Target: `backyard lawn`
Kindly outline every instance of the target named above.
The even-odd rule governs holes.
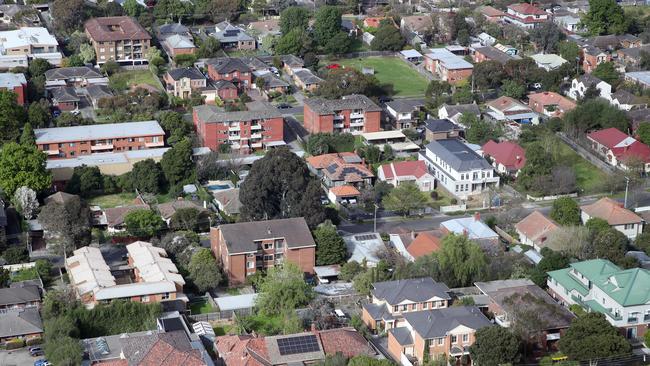
[[[582,193],[588,194],[599,193],[602,189],[602,185],[606,178],[606,173],[605,173],[584,159],[558,138],[557,151],[557,161],[561,162],[566,165],[572,167],[576,175],[577,186],[582,189]]]
[[[160,81],[152,72],[147,69],[143,70],[135,70],[121,71],[110,76],[109,79],[111,86],[119,90],[125,90],[131,87],[132,85],[145,84],[151,85],[157,89],[162,90],[162,85]]]
[[[353,67],[360,70],[364,67],[373,68],[377,79],[382,83],[389,83],[394,85],[395,96],[404,97],[412,97],[423,96],[427,87],[428,83],[427,79],[411,68],[402,59],[395,57],[370,57],[358,59],[343,59],[334,62],[349,67]]]
[[[231,324],[223,324],[225,325],[220,325],[213,327],[216,336],[221,336],[231,334],[237,334],[236,330],[237,330],[235,325]]]
[[[137,194],[130,192],[116,194],[106,195],[91,198],[88,202],[90,206],[99,206],[102,208],[112,208],[120,206],[131,205]]]
[[[191,314],[202,314],[211,313],[217,311],[212,306],[207,300],[200,300],[202,301],[192,302],[191,301],[190,306]]]

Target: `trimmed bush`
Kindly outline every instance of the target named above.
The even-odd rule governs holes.
[[[8,350],[12,350],[21,348],[25,346],[25,342],[21,339],[12,339],[6,342],[6,349]]]

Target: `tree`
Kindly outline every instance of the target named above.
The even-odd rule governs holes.
[[[580,55],[580,47],[574,42],[569,40],[565,40],[558,43],[557,50],[561,57],[573,64]]]
[[[411,182],[405,182],[400,184],[387,195],[383,198],[382,203],[385,209],[402,213],[406,217],[413,210],[423,209],[430,201],[430,197],[425,193],[420,191],[417,185]]]
[[[69,34],[82,26],[87,18],[86,7],[83,0],[55,0],[51,7],[52,17],[55,21],[55,25],[57,29],[65,34]]]
[[[613,127],[618,129],[623,132],[627,132],[629,128],[629,119],[625,113],[614,106],[610,105],[608,101],[598,98],[585,101],[569,112],[565,113],[563,129],[568,133],[576,137],[587,131],[604,129]]]
[[[559,345],[560,350],[572,360],[584,361],[588,360],[629,354],[631,351],[631,346],[623,336],[621,336],[618,330],[608,322],[603,314],[596,312],[590,312],[573,320],[570,326],[560,340]]]
[[[328,221],[318,226],[313,233],[316,244],[316,259],[317,265],[327,265],[340,264],[344,262],[347,256],[347,249],[344,241],[338,233],[335,226]]]
[[[125,222],[128,233],[136,237],[151,237],[160,234],[166,227],[166,225],[162,218],[156,213],[147,209],[137,209],[129,212],[125,217],[124,223]]]
[[[77,248],[75,246],[82,246],[90,243],[90,212],[87,205],[77,196],[72,195],[66,198],[63,203],[52,200],[41,208],[38,219],[44,229],[48,234],[50,242],[58,245],[56,249],[60,254],[64,255]]]
[[[307,304],[314,296],[313,289],[303,280],[303,272],[294,264],[290,262],[285,262],[284,266],[273,267],[269,269],[266,277],[262,279],[258,287],[258,296],[256,301],[256,305],[260,313],[267,316],[269,315],[282,314],[297,309],[299,306]]]
[[[352,260],[347,262],[342,265],[340,270],[339,279],[343,281],[350,281],[358,274],[364,271],[364,268],[356,261]]]
[[[282,36],[277,42],[274,47],[275,54],[301,54],[304,46],[308,38],[307,32],[299,28],[295,28],[290,31]]]
[[[466,116],[470,116],[473,121],[465,125],[468,126],[466,132],[466,136],[467,141],[477,144],[483,144],[490,140],[495,140],[499,138],[501,134],[498,130],[493,123],[485,120],[478,120],[473,114],[467,113],[461,117],[461,123],[466,124]]]
[[[634,244],[637,248],[643,251],[647,254],[650,253],[650,232],[643,232],[636,237]]]
[[[200,0],[196,2],[196,13],[200,14],[204,14],[208,16],[213,22],[217,22],[225,20],[230,20],[235,15],[239,8],[239,1],[227,0]]]
[[[16,143],[9,143],[4,145],[0,153],[0,188],[8,195],[13,195],[16,189],[22,186],[29,187],[38,193],[50,188],[52,183],[52,177],[50,172],[45,168],[46,162],[46,157],[44,153],[33,146],[20,145]]]
[[[29,256],[27,251],[24,247],[18,246],[12,246],[4,251],[2,254],[2,258],[9,264],[18,264],[23,263],[29,261]]]
[[[395,27],[392,21],[382,21],[370,45],[372,50],[381,51],[400,51],[404,46],[406,42],[399,29]]]
[[[386,359],[378,359],[365,355],[359,355],[351,358],[348,362],[347,366],[392,366],[393,364],[392,362]]]
[[[178,143],[166,152],[164,153],[160,163],[166,179],[172,187],[176,186],[184,182],[191,181],[194,176],[194,165],[192,159],[192,145],[190,140],[186,138]]]
[[[144,7],[139,4],[136,0],[126,0],[122,5],[125,14],[132,17],[138,17],[145,9]]]
[[[164,183],[164,177],[159,164],[152,159],[146,159],[135,163],[130,174],[130,180],[133,190],[137,190],[144,193],[159,194]]]
[[[250,221],[269,219],[296,217],[304,217],[308,225],[313,228],[324,221],[325,216],[321,201],[322,190],[319,181],[311,176],[305,162],[286,148],[272,149],[261,159],[254,162],[247,178],[240,186],[241,217]]]
[[[173,21],[179,20],[179,23],[184,14],[185,15],[192,13],[192,4],[188,2],[184,2],[180,0],[158,0],[155,4],[153,11],[154,17],[158,19],[170,19]]]
[[[525,152],[526,162],[519,175],[518,183],[526,189],[532,189],[535,183],[534,178],[542,176],[548,176],[551,172],[554,164],[541,142],[534,142],[527,147]]]
[[[607,259],[613,262],[618,263],[622,261],[625,255],[628,242],[627,236],[614,228],[608,228],[595,235],[593,242],[593,258],[600,258]]]
[[[503,65],[499,61],[488,60],[474,65],[474,70],[473,74],[475,86],[481,90],[493,89],[499,87],[504,77]]]
[[[36,193],[35,191],[25,186],[22,186],[15,191],[13,201],[16,208],[26,220],[32,219],[35,215],[39,207],[39,204]]]
[[[174,261],[176,263],[183,268],[188,268],[194,249],[199,246],[199,237],[195,232],[187,231],[169,232],[158,241],[152,240],[156,246],[163,248]]]
[[[558,44],[561,40],[565,38],[564,34],[556,24],[552,22],[544,22],[540,27],[536,27],[530,31],[530,40],[535,43],[538,49],[545,53],[552,53],[556,51]]]
[[[516,99],[521,99],[526,93],[526,86],[523,84],[513,80],[504,80],[501,89],[502,95],[510,97]]]
[[[106,62],[100,67],[100,71],[105,74],[109,76],[113,75],[114,74],[118,71],[119,71],[119,67],[120,67],[118,63],[112,60],[110,60]]]
[[[365,75],[355,68],[341,68],[327,71],[318,89],[317,94],[326,99],[339,99],[343,96],[353,94],[362,94],[370,97],[390,94],[390,91],[385,89],[374,75]]]
[[[49,112],[49,108],[46,101],[42,100],[38,102],[30,103],[28,110],[28,115],[27,119],[32,127],[40,128],[47,127],[49,124],[51,119],[51,115]]]
[[[623,10],[615,0],[589,0],[589,11],[582,17],[581,22],[589,31],[593,35],[618,34],[622,34],[626,32],[628,28],[628,21]]]
[[[210,222],[206,211],[201,211],[196,208],[190,207],[178,209],[172,216],[170,222],[170,228],[173,230],[177,230],[200,231],[209,229]]]
[[[279,22],[281,34],[284,35],[297,28],[302,31],[306,31],[308,27],[309,19],[309,11],[303,7],[293,6],[285,9],[281,12],[280,17],[280,22]]]
[[[475,336],[475,341],[470,347],[470,353],[471,357],[477,364],[488,365],[516,364],[520,361],[521,357],[520,351],[521,347],[520,341],[517,336],[512,333],[509,329],[498,326],[489,326],[477,330]]]
[[[534,283],[543,288],[545,288],[547,284],[547,272],[567,268],[570,263],[570,258],[562,253],[553,250],[547,247],[544,247],[541,252],[543,258],[533,270],[530,274],[530,278]]]
[[[585,227],[590,231],[591,235],[595,237],[601,233],[610,229],[610,227],[607,221],[601,218],[593,217],[592,217],[585,223]]]
[[[171,111],[164,111],[159,117],[161,126],[165,132],[166,136],[166,140],[169,145],[174,146],[176,143],[181,141],[192,132],[192,128],[190,124],[183,120],[183,117],[180,113]]]
[[[80,46],[78,55],[84,63],[92,63],[95,59],[96,57],[94,48],[89,44],[86,43],[81,45]],[[132,1],[136,1],[134,0],[129,0]]]
[[[58,365],[81,365],[83,353],[83,349],[79,340],[68,336],[63,337],[58,337],[48,338],[45,347],[45,354],[49,362]]]
[[[74,194],[79,194],[85,197],[89,197],[103,191],[103,178],[98,166],[93,166],[91,167],[83,165],[82,166],[74,168],[73,173],[65,188],[66,192]]]
[[[0,145],[4,143],[15,141],[20,135],[20,129],[26,120],[26,115],[23,107],[18,105],[16,99],[16,95],[14,92],[6,90],[0,90]]]
[[[0,288],[5,288],[9,286],[11,279],[11,273],[7,270],[3,268],[0,268]]]
[[[214,37],[207,37],[206,39],[202,40],[198,49],[196,53],[197,58],[209,58],[216,57],[221,49],[221,45],[219,41]]]
[[[583,259],[591,258],[588,250],[592,240],[592,236],[587,228],[582,226],[569,226],[556,229],[549,234],[545,244],[545,246],[552,250],[568,256]]]
[[[576,201],[569,197],[562,197],[553,201],[552,208],[549,216],[559,224],[565,226],[569,226],[573,225],[576,226],[581,224],[580,209]]]
[[[342,23],[341,12],[338,7],[330,6],[323,6],[318,9],[315,16],[314,31],[315,38],[319,45],[325,46],[329,40],[335,37],[340,32]]]
[[[442,239],[442,246],[440,250],[436,255],[440,268],[440,272],[444,274],[447,278],[443,282],[452,287],[467,286],[473,283],[486,273],[488,263],[487,258],[479,245],[472,241],[466,235],[459,235],[451,234]]]
[[[222,279],[218,264],[210,250],[206,248],[202,248],[192,255],[188,270],[191,278],[198,291],[202,293],[218,286]]]
[[[613,62],[605,62],[597,65],[597,67],[593,70],[592,75],[610,84],[616,85],[620,77],[620,73],[616,69]]]
[[[324,46],[323,51],[328,54],[338,55],[347,53],[352,45],[352,41],[346,32],[340,31],[330,39],[327,42]]]
[[[638,127],[636,131],[636,134],[642,142],[646,144],[650,144],[650,124],[648,123],[643,123],[638,126]]]
[[[30,146],[35,146],[35,141],[36,141],[33,128],[32,127],[30,123],[29,122],[24,125],[22,133],[20,139],[20,144]]]

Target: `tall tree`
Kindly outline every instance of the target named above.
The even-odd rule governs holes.
[[[372,50],[383,51],[400,51],[404,46],[406,42],[399,29],[390,21],[385,20],[380,23],[380,25],[375,34],[375,38],[372,40],[371,45]]]
[[[166,224],[158,214],[148,209],[140,209],[129,212],[125,217],[124,223],[125,222],[127,230],[132,236],[146,238],[152,237],[158,235],[166,228]]]
[[[17,189],[14,194],[13,198],[13,202],[17,209],[25,219],[29,220],[33,218],[37,212],[39,205],[36,193],[35,191],[27,187],[24,186]]]
[[[580,104],[574,109],[566,113],[563,119],[563,130],[576,137],[588,131],[613,127],[618,129],[623,132],[627,133],[629,129],[629,119],[624,111],[620,110],[616,107],[611,105],[608,101],[598,98],[587,100]]]
[[[409,215],[411,211],[424,208],[430,201],[430,197],[425,193],[420,191],[416,184],[409,182],[405,182],[400,184],[395,188],[386,196],[382,200],[383,205],[387,210],[399,212],[405,216]]]
[[[87,205],[81,200],[79,196],[72,196],[65,199],[63,203],[52,200],[41,208],[41,211],[38,216],[39,221],[49,236],[49,242],[56,244],[56,251],[62,255],[68,254],[79,246],[87,245],[90,240],[90,212]]]
[[[344,262],[347,256],[347,249],[344,241],[337,232],[336,227],[329,222],[327,222],[318,226],[313,233],[317,245],[316,250],[316,259],[317,265],[327,265],[340,264]]]
[[[580,56],[580,47],[575,42],[568,40],[564,40],[566,41],[559,42],[557,46],[557,50],[561,57],[574,64],[576,59]]]
[[[139,4],[136,0],[126,0],[122,5],[123,8],[125,13],[129,16],[134,17],[138,17],[145,9],[144,7]]]
[[[33,146],[20,145],[16,143],[9,143],[4,145],[0,151],[0,187],[8,195],[13,195],[14,191],[19,187],[24,186],[28,187],[39,193],[44,191],[50,188],[52,183],[52,177],[50,172],[45,168],[46,164],[46,157],[44,153]]]
[[[623,233],[613,228],[608,228],[600,232],[594,237],[593,244],[593,257],[606,259],[619,264],[624,259],[627,249],[628,239]]]
[[[24,145],[31,146],[35,146],[35,138],[34,131],[30,123],[29,122],[24,125],[22,133],[20,139],[20,143]]]
[[[171,187],[177,186],[179,184],[192,180],[194,173],[194,164],[192,160],[192,145],[190,140],[186,138],[164,153],[160,163],[166,179],[169,183]]]
[[[51,115],[49,111],[49,107],[45,100],[40,100],[42,101],[30,103],[28,110],[28,115],[27,119],[33,128],[41,128],[48,127],[51,119]]]
[[[487,258],[479,245],[472,241],[466,235],[460,235],[450,234],[443,239],[440,251],[436,253],[440,267],[440,271],[447,277],[444,282],[452,287],[463,286],[467,286],[473,283],[486,273],[488,263]]]
[[[605,62],[597,65],[597,67],[593,70],[592,75],[610,84],[616,85],[619,80],[621,75],[616,69],[613,62]]]
[[[231,0],[198,0],[196,3],[196,12],[200,14],[206,14],[212,22],[217,22],[225,20],[231,20],[237,12],[239,8],[239,2]]]
[[[164,177],[159,164],[152,159],[146,159],[135,163],[130,174],[130,180],[133,190],[137,190],[144,193],[159,194],[164,183]]]
[[[241,217],[247,220],[258,220],[293,217],[304,217],[310,227],[314,227],[324,221],[325,216],[320,197],[322,193],[319,181],[312,177],[304,161],[286,148],[272,149],[261,159],[254,163],[247,178],[240,187]]]
[[[586,361],[596,359],[629,354],[631,351],[631,346],[623,336],[621,336],[618,330],[608,322],[603,314],[596,312],[590,312],[574,319],[566,332],[559,341],[559,349],[572,360]]]
[[[0,90],[0,145],[7,142],[16,141],[20,134],[20,129],[26,121],[25,109],[17,104],[16,98],[16,94],[11,91],[5,90]]]
[[[557,25],[553,22],[545,22],[539,27],[534,28],[530,33],[530,38],[542,52],[547,53],[551,53],[557,51],[558,42],[565,38],[565,36]]]
[[[222,276],[220,272],[219,267],[211,251],[206,248],[202,248],[192,255],[188,270],[192,281],[200,293],[216,288],[222,280]]]
[[[88,166],[82,165],[82,166],[74,168],[73,173],[65,188],[66,192],[74,194],[79,194],[85,197],[88,197],[102,193],[103,188],[103,178],[98,166]]]
[[[86,6],[83,0],[55,0],[52,5],[52,17],[55,21],[55,25],[57,29],[65,34],[69,34],[78,29],[82,26],[87,18]]]
[[[282,35],[282,37],[275,43],[274,50],[276,54],[301,54],[306,42],[307,42],[308,34],[303,30],[299,28],[295,28]]]
[[[318,9],[315,18],[314,33],[317,41],[321,46],[325,46],[329,40],[335,37],[341,30],[342,18],[341,19],[342,14],[338,7],[331,6],[323,6]]]
[[[627,31],[629,24],[622,7],[614,0],[589,0],[589,11],[583,16],[581,21],[583,25],[585,25],[591,34],[595,35],[616,34],[622,34]]]
[[[559,224],[565,226],[576,226],[581,224],[580,209],[576,201],[569,197],[562,197],[553,201],[552,208],[549,216]]]
[[[314,296],[313,289],[304,280],[302,271],[293,263],[288,262],[280,267],[274,267],[268,270],[267,276],[263,278],[258,288],[258,297],[255,304],[263,315],[270,315],[283,314],[290,311],[292,312],[300,306],[307,304]]]
[[[293,6],[287,8],[281,12],[280,17],[280,29],[282,36],[288,33],[292,30],[297,28],[303,31],[307,30],[309,23],[309,18],[310,14],[308,10],[303,7]]]
[[[475,341],[470,348],[470,354],[472,358],[477,364],[488,365],[516,364],[520,361],[521,357],[520,351],[521,347],[520,340],[509,329],[498,326],[490,326],[479,329],[475,334]]]

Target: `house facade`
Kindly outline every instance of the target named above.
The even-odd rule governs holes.
[[[497,142],[490,140],[482,146],[481,150],[482,156],[490,159],[497,172],[503,174],[511,175],[516,177],[521,169],[525,166],[526,159],[524,149],[516,143],[511,141],[507,141]]]
[[[449,82],[451,84],[457,84],[462,82],[471,77],[473,70],[473,65],[465,60],[461,57],[452,53],[444,48],[435,48],[425,55],[425,69],[440,78],[441,80]]]
[[[630,164],[638,163],[642,164],[646,172],[650,171],[650,147],[643,143],[615,128],[610,128],[596,131],[587,134],[587,140],[590,142],[592,150],[604,158],[607,163],[615,167],[618,167],[623,170],[627,170]]]
[[[541,212],[536,210],[514,225],[515,229],[519,236],[519,240],[522,244],[532,246],[539,252],[544,247],[547,240],[553,231],[555,231],[560,226],[552,220],[543,215]]]
[[[520,124],[539,124],[539,115],[528,106],[508,96],[502,96],[485,104],[488,108],[487,115],[496,121],[514,122]]]
[[[425,121],[425,139],[428,141],[438,140],[449,139],[464,137],[464,128],[448,119],[430,119]]]
[[[315,175],[323,181],[323,185],[328,188],[343,186],[352,186],[361,188],[372,185],[374,175],[372,171],[356,153],[350,152],[343,152],[341,153],[334,153],[312,156],[306,159],[309,170]]]
[[[230,286],[244,284],[248,276],[283,263],[287,261],[296,264],[304,273],[313,274],[313,268],[315,264],[315,249],[316,245],[304,218],[285,219],[227,224],[211,228],[210,233],[211,248],[215,256],[221,263]]]
[[[215,26],[215,33],[211,34],[220,42],[222,49],[231,50],[255,50],[257,46],[255,39],[246,33],[242,28],[233,25],[226,21],[219,23]]]
[[[549,21],[549,14],[542,10],[528,3],[520,3],[516,4],[508,5],[504,20],[508,23],[510,23],[522,28],[529,29],[535,28],[548,21]]]
[[[576,100],[584,98],[585,94],[590,87],[596,88],[598,91],[600,96],[608,100],[612,92],[611,84],[605,82],[594,76],[586,74],[572,80],[571,88],[569,90],[567,94],[570,98]]]
[[[550,92],[531,93],[527,96],[529,100],[528,105],[536,112],[544,116],[551,118],[557,117],[558,118],[562,118],[566,112],[570,111],[576,107],[576,103],[557,93],[548,91]]]
[[[625,235],[628,239],[633,240],[643,232],[644,220],[635,213],[623,207],[622,204],[608,197],[604,197],[592,204],[581,206],[581,220],[584,225],[592,218],[599,218],[607,221],[610,226]]]
[[[386,182],[396,187],[402,183],[409,182],[416,184],[420,191],[427,192],[433,191],[435,188],[435,179],[428,171],[424,161],[419,160],[415,161],[404,161],[381,165],[377,171],[378,179]]]
[[[111,60],[121,64],[131,65],[136,64],[145,64],[148,62],[146,56],[151,44],[151,35],[133,18],[126,16],[120,16],[116,17],[104,17],[92,18],[85,23],[85,33],[92,45],[95,51],[97,64],[101,65]]]
[[[329,100],[318,98],[311,98],[304,101],[304,126],[311,133],[319,133],[324,132],[333,133],[348,132],[355,134],[380,131],[380,122],[382,109],[371,100],[364,95],[347,95],[338,100]]]
[[[423,111],[424,105],[421,101],[403,100],[393,100],[385,104],[385,110],[386,110],[388,119],[396,129],[415,128],[421,121],[420,116],[420,112]]]
[[[167,71],[163,77],[165,82],[167,91],[174,96],[183,99],[189,99],[194,91],[198,91],[197,92],[205,88],[207,84],[207,79],[197,68],[181,68],[177,69],[172,69]]]
[[[222,81],[220,80],[228,81],[236,85],[239,89],[244,90],[250,89],[252,82],[252,69],[238,58],[218,58],[216,59],[211,59],[206,62],[207,63],[208,77],[214,81]]]
[[[18,105],[25,105],[27,100],[26,98],[27,82],[24,74],[16,73],[0,73],[0,90],[4,90],[13,92],[16,96],[16,101]]]

